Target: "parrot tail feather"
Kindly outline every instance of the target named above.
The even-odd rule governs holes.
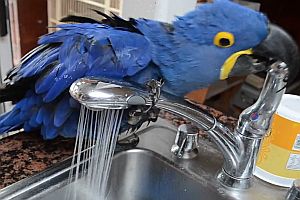
[[[15,102],[20,100],[20,99],[24,97],[27,88],[23,85],[21,88],[14,85],[10,86],[4,85],[0,85],[0,103],[6,102],[9,101]]]
[[[67,22],[82,23],[97,23],[99,24],[100,22],[96,20],[86,17],[71,15],[69,15],[65,17],[60,20],[60,22]]]
[[[31,77],[29,78],[23,79],[13,84],[6,84],[0,85],[0,103],[10,101],[15,102],[19,101],[23,98],[30,87],[31,83],[35,81],[36,79],[36,77]]]
[[[10,80],[18,73],[21,68],[21,66],[25,63],[32,57],[35,55],[39,54],[39,53],[44,51],[46,49],[50,47],[52,45],[46,44],[45,45],[41,45],[35,48],[29,52],[24,56],[21,59],[21,60],[20,64],[16,67],[13,68],[9,71],[8,72],[5,79],[3,80],[5,81]]]
[[[6,133],[11,132],[9,131],[14,131],[19,129],[22,128],[23,121],[22,121],[18,115],[19,115],[19,111],[18,111],[14,109],[12,111],[5,113],[1,115],[0,116],[0,135]]]
[[[32,91],[27,91],[25,97],[14,106],[12,110],[6,113],[0,115],[0,134],[5,133],[12,131],[17,130],[21,128],[26,128],[24,127],[23,127],[25,123],[29,123],[27,127],[35,128],[39,125],[36,121],[38,111],[41,106],[42,101],[42,97],[41,97],[37,95]]]
[[[101,17],[105,17],[104,18],[101,22],[112,27],[114,27],[120,29],[125,29],[131,32],[138,33],[143,35],[143,33],[134,25],[136,25],[136,21],[135,20],[131,18],[128,20],[126,20],[120,17],[113,13],[111,13],[112,17],[111,17],[100,11],[94,10],[97,14],[103,16]]]

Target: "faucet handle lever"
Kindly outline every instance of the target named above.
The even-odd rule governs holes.
[[[189,159],[196,157],[198,152],[198,129],[194,126],[190,124],[183,124],[178,127],[178,128],[174,143],[171,148],[171,152],[173,152],[178,158]]]

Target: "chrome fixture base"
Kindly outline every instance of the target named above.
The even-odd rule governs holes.
[[[222,171],[218,174],[217,178],[218,180],[223,186],[231,188],[246,189],[251,187],[252,185],[252,177],[250,178],[244,178],[240,179],[231,176],[222,169]]]

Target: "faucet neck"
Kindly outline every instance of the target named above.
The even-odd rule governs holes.
[[[235,166],[231,166],[232,161],[225,160],[223,171],[219,174],[218,178],[221,183],[227,186],[242,189],[249,188],[251,185],[251,180],[254,171],[258,153],[263,137],[268,133],[274,114],[278,107],[285,90],[288,73],[288,69],[285,63],[281,62],[275,62],[271,67],[267,74],[264,86],[256,103],[243,111],[240,116],[237,127],[235,128],[234,135],[238,138],[235,145],[237,145],[236,152],[237,158],[235,162],[234,161]]]
[[[287,78],[288,76],[288,69],[285,63],[281,62],[276,62],[270,66],[270,70],[268,71],[264,85],[260,95],[256,103],[243,111],[240,115],[237,127],[236,127],[235,131],[242,135],[252,138],[263,138],[269,130],[271,122],[272,122],[273,116],[276,111],[278,107],[282,97],[285,92]]]

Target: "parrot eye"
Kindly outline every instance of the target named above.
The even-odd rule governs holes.
[[[214,38],[214,44],[219,47],[225,48],[230,47],[234,44],[234,37],[232,33],[226,32],[220,32],[216,34]]]

